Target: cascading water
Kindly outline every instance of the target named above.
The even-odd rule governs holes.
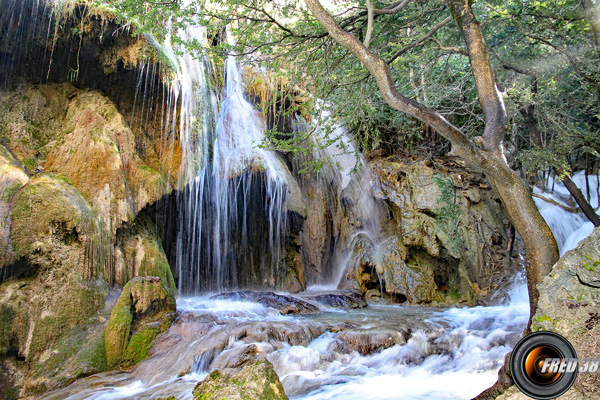
[[[309,124],[302,120],[296,122],[295,131],[302,133],[312,130],[311,140],[315,149],[309,156],[300,156],[293,159],[294,170],[300,170],[304,164],[313,160],[329,160],[331,165],[326,165],[319,170],[302,178],[304,187],[310,187],[318,193],[323,193],[323,199],[316,197],[309,197],[309,208],[318,208],[323,200],[327,203],[327,209],[331,210],[332,232],[335,242],[331,244],[332,254],[330,260],[321,260],[327,267],[319,276],[317,281],[309,278],[310,290],[331,290],[338,287],[346,265],[352,253],[349,248],[354,239],[359,235],[367,235],[373,243],[380,243],[386,235],[381,223],[387,219],[387,210],[384,204],[373,196],[371,188],[371,179],[366,160],[356,148],[344,126],[331,121],[331,115],[322,102],[317,101],[320,111],[320,117],[315,119]],[[344,230],[338,225],[346,216],[349,227]]]
[[[580,241],[591,234],[594,228],[593,224],[581,213],[577,213],[569,212],[538,197],[533,198],[542,215],[551,229],[557,241],[561,255],[570,250],[574,249]],[[562,205],[567,208],[571,208],[574,206],[569,201],[570,193],[564,185],[553,176],[545,191],[537,187],[534,188],[534,193],[544,197]],[[589,202],[592,207],[597,208],[599,204],[598,193],[598,184],[595,176],[589,178],[590,197]],[[586,178],[583,170],[572,177],[574,183],[581,189],[586,187]]]
[[[158,347],[168,345],[168,351],[157,352],[128,372],[110,372],[82,379],[71,386],[40,397],[44,399],[147,399],[174,395],[179,399],[192,399],[192,388],[221,362],[240,348],[254,343],[272,363],[291,399],[361,399],[470,398],[492,384],[505,355],[518,339],[527,321],[529,306],[524,283],[518,279],[508,301],[498,306],[442,310],[429,308],[373,305],[363,310],[339,311],[321,305],[321,313],[311,316],[283,316],[276,310],[257,304],[192,297],[178,299],[179,317],[172,328],[159,339]],[[181,144],[182,160],[178,206],[177,258],[176,267],[181,293],[188,294],[238,287],[277,287],[287,221],[288,184],[292,176],[277,155],[253,147],[263,139],[263,123],[245,99],[238,63],[233,55],[227,59],[225,85],[220,94],[210,78],[218,73],[207,59],[196,59],[188,54],[180,55],[170,46],[162,48],[172,62],[176,77],[162,96],[162,126],[169,143]],[[353,232],[366,233],[374,243],[380,240],[379,214],[365,188],[368,177],[363,166],[357,175],[348,174],[356,159],[328,147],[325,152],[341,165],[344,171],[322,172],[322,183],[329,187],[339,210],[345,202],[355,202],[358,224]],[[563,253],[569,246],[569,232],[580,232],[587,225],[580,216],[573,217],[546,203],[538,203],[559,241]],[[145,120],[150,113],[148,77],[156,73],[155,67],[147,64],[139,70],[145,81],[140,80],[133,119]],[[403,338],[369,352],[352,348],[352,334],[366,341],[391,334]],[[202,28],[190,28],[180,34],[185,38],[204,42],[206,34]],[[23,32],[26,25],[18,25],[19,32]],[[564,222],[569,218],[573,220],[566,228]],[[21,12],[34,12],[22,7]],[[40,8],[41,0],[33,3]]]
[[[528,319],[529,304],[524,281],[519,278],[510,294],[510,301],[498,306],[441,310],[433,308],[372,305],[367,309],[347,311],[336,310],[320,305],[322,312],[316,315],[300,316],[283,316],[277,310],[254,303],[218,300],[202,297],[179,299],[178,306],[181,315],[176,324],[161,340],[169,344],[169,350],[160,352],[139,364],[130,372],[101,374],[81,380],[69,387],[43,396],[43,400],[124,399],[147,399],[173,395],[180,399],[192,399],[192,391],[196,383],[206,377],[211,370],[227,364],[249,346],[254,345],[273,365],[289,397],[294,400],[357,399],[470,399],[493,384],[506,354],[518,340]],[[369,351],[369,336],[386,342],[388,337],[406,338]],[[364,340],[355,347],[353,337]]]
[[[264,124],[251,105],[244,97],[244,88],[236,57],[232,55],[227,58],[225,69],[225,86],[220,97],[208,76],[216,74],[207,58],[199,60],[185,52],[178,58],[174,49],[166,45],[165,52],[177,69],[177,80],[173,82],[168,104],[171,123],[175,123],[178,102],[180,103],[178,132],[182,148],[182,164],[179,187],[185,187],[178,200],[179,208],[176,256],[176,270],[179,290],[183,293],[195,293],[245,287],[273,288],[281,284],[278,277],[283,275],[280,270],[286,227],[287,169],[275,154],[254,147],[263,140]],[[194,40],[199,43],[206,43],[206,33],[203,27],[190,27],[180,34],[184,40]],[[167,123],[168,132],[176,131]]]

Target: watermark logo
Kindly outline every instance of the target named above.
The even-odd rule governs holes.
[[[526,336],[519,341],[513,350],[510,360],[510,369],[515,385],[525,394],[535,399],[553,399],[563,394],[571,387],[579,373],[594,373],[598,370],[600,359],[588,359],[578,360],[574,348],[567,339],[554,332],[537,332]]]

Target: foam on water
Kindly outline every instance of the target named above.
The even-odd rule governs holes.
[[[510,300],[501,305],[490,307],[454,308],[432,314],[428,319],[433,326],[450,326],[436,339],[432,342],[423,331],[414,332],[406,344],[393,346],[378,353],[363,356],[358,353],[344,354],[336,351],[336,334],[328,332],[316,339],[308,346],[287,346],[270,354],[268,358],[274,365],[290,398],[306,400],[347,399],[469,399],[493,384],[506,355],[518,339],[528,320],[529,306],[525,283],[522,277],[510,292]],[[401,312],[402,307],[388,307],[389,312]]]
[[[199,314],[202,313],[210,313],[222,318],[250,319],[273,320],[280,319],[284,320],[290,318],[281,315],[278,310],[264,306],[258,303],[243,301],[221,300],[211,299],[207,296],[201,297],[183,297],[177,299],[177,309],[182,312],[187,312]]]

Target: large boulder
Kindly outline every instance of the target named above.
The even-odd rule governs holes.
[[[412,297],[405,292],[420,292],[417,298],[449,304],[459,303],[474,304],[483,296],[499,289],[502,282],[497,278],[508,275],[516,264],[506,252],[509,247],[509,221],[499,201],[481,174],[464,168],[450,160],[428,160],[406,163],[388,157],[371,162],[375,196],[387,201],[393,214],[396,225],[395,238],[386,244],[389,248],[384,253],[393,268],[381,269],[380,274],[387,278],[386,291]],[[411,287],[421,281],[425,283],[417,290]]]
[[[227,374],[215,369],[211,374],[196,386],[193,392],[194,400],[218,400],[222,399],[235,400],[287,400],[283,387],[271,363],[264,359],[258,359],[253,362],[249,362],[238,371],[231,374]]]
[[[166,331],[173,321],[176,304],[172,293],[158,277],[137,277],[126,284],[111,314],[104,336],[107,363],[109,368],[113,368],[118,365],[127,366],[133,365],[145,358],[148,354],[152,341],[157,335]]]
[[[359,234],[354,238],[351,256],[349,257],[346,267],[346,271],[340,283],[340,288],[358,290],[362,293],[369,293],[382,289],[387,293],[395,297],[396,301],[412,304],[439,302],[443,301],[443,295],[435,282],[433,266],[425,260],[420,259],[420,253],[411,254],[402,241],[402,237],[395,235],[382,244],[375,244],[366,234]]]
[[[597,339],[600,334],[600,229],[596,228],[589,237],[581,241],[576,249],[568,252],[556,263],[549,275],[545,277],[538,286],[540,296],[537,310],[532,320],[531,330],[547,330],[559,333],[572,343],[580,360],[586,358],[597,358],[600,353],[600,344]],[[593,398],[600,390],[600,375],[596,373],[580,374],[573,387],[574,395],[580,398]]]
[[[600,229],[596,228],[589,237],[581,241],[575,249],[564,254],[538,286],[540,296],[536,313],[532,318],[531,331],[552,331],[561,334],[573,345],[579,360],[597,358],[600,353],[600,345],[597,340],[600,330]],[[600,376],[596,373],[580,373],[572,387],[560,398],[578,400],[595,398],[600,390]],[[496,400],[529,400],[516,386],[511,386]]]

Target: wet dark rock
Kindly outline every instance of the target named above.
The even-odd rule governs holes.
[[[336,308],[349,309],[364,308],[368,306],[368,305],[364,298],[361,294],[355,292],[353,293],[334,293],[322,294],[314,296],[308,297],[309,300],[313,300],[323,305]]]
[[[291,314],[311,314],[318,313],[320,310],[315,306],[309,303],[291,296],[277,294],[273,292],[238,291],[238,292],[222,293],[211,297],[211,299],[226,300],[256,302],[266,307],[270,307],[278,310],[282,315]]]
[[[410,327],[401,327],[402,330],[380,329],[354,329],[346,330],[338,334],[337,338],[341,343],[341,350],[347,352],[352,351],[356,351],[363,355],[374,353],[396,345],[401,345],[405,344],[410,336]]]

